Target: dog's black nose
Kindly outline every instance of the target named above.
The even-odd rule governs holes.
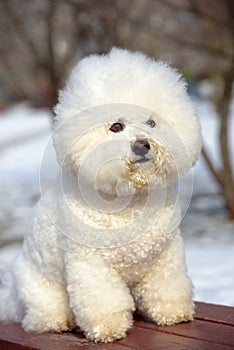
[[[137,155],[143,156],[147,154],[148,153],[150,149],[150,145],[148,141],[145,139],[138,139],[133,143],[132,147],[132,151]]]

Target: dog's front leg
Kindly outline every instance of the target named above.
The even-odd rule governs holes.
[[[20,254],[15,262],[14,273],[15,286],[18,297],[22,304],[24,311],[24,315],[22,322],[23,327],[26,331],[33,332],[60,332],[72,329],[75,325],[70,307],[65,285],[49,279],[39,271],[38,267],[33,264],[34,263],[22,254]]]
[[[133,294],[135,298],[137,308],[153,321],[160,325],[170,325],[184,321],[192,320],[194,316],[194,304],[192,300],[192,284],[189,278],[188,279],[184,258],[183,242],[180,235],[176,235],[173,241],[167,249],[161,253],[159,257],[156,257],[153,264],[143,279],[133,290]]]
[[[66,259],[67,288],[70,299],[70,304],[76,318],[76,323],[84,332],[87,338],[96,342],[109,342],[124,337],[127,330],[132,326],[132,312],[134,309],[134,302],[128,288],[115,271],[106,265],[99,253],[84,247],[80,247],[74,250],[70,249],[66,253]]]

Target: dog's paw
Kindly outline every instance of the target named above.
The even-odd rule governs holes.
[[[35,332],[39,333],[46,332],[53,332],[60,333],[65,331],[69,331],[75,328],[76,325],[72,314],[67,315],[65,314],[60,313],[46,314],[40,314],[40,312],[35,313],[29,312],[28,312],[23,319],[22,324],[24,330],[28,332]]]
[[[165,303],[157,303],[156,306],[153,306],[148,310],[147,315],[150,319],[159,325],[165,326],[166,325],[168,326],[176,324],[182,322],[186,322],[191,321],[194,319],[195,309],[194,304],[192,301],[188,302],[188,301],[184,302],[183,300],[176,300],[178,301],[173,301]]]
[[[132,314],[127,311],[121,311],[105,315],[99,320],[98,324],[91,329],[85,331],[85,334],[88,339],[95,342],[112,342],[118,339],[125,337],[127,330],[130,329],[133,323]]]

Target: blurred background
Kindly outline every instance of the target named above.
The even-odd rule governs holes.
[[[58,90],[63,87],[70,71],[76,62],[88,54],[107,52],[114,46],[141,51],[154,58],[165,60],[182,71],[188,84],[188,91],[196,105],[203,132],[203,150],[201,158],[193,172],[194,186],[192,200],[186,216],[182,223],[189,273],[195,285],[195,299],[234,306],[234,128],[233,82],[234,78],[234,0],[228,0],[29,0],[0,0],[0,272],[17,253],[24,234],[31,209],[40,196],[39,176],[41,160],[53,125],[53,107],[57,100]],[[186,180],[184,181],[184,199],[186,202]],[[54,170],[50,168],[48,173]]]

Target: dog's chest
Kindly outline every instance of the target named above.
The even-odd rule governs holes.
[[[74,215],[71,223],[71,215],[67,214],[66,210],[61,212],[60,220],[67,226],[64,228],[69,236],[78,242],[91,247],[106,248],[114,258],[114,261],[118,255],[117,261],[123,260],[124,263],[131,262],[133,264],[141,261],[155,253],[167,234],[165,231],[168,225],[168,221],[170,221],[176,212],[171,204],[166,202],[163,208],[154,201],[150,200],[147,204],[144,197],[138,196],[132,203],[122,210],[115,212],[98,211],[72,199],[69,201],[69,205]],[[131,251],[130,256],[125,252],[129,250]]]
[[[131,244],[114,249],[109,249],[101,251],[104,259],[108,264],[110,266],[121,275],[121,276],[129,285],[137,283],[140,281],[149,269],[152,263],[157,257],[165,248],[171,240],[174,234],[169,235],[165,235],[165,233],[161,233],[156,234],[153,232],[149,232],[142,237],[142,238]]]

